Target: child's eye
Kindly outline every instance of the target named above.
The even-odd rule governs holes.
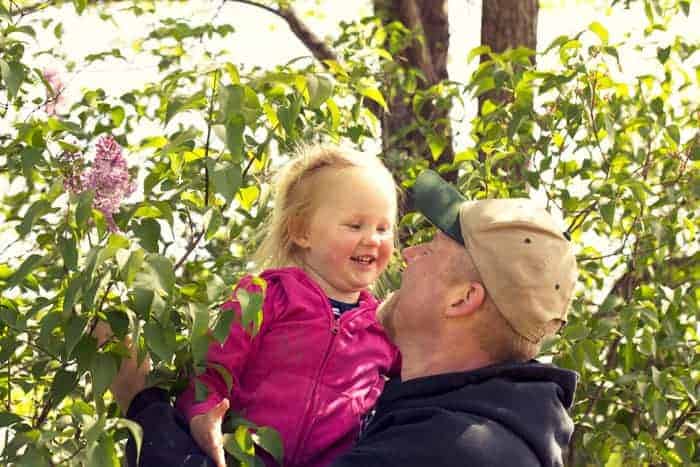
[[[353,230],[359,230],[361,228],[361,224],[357,223],[356,223],[347,224],[347,226]]]

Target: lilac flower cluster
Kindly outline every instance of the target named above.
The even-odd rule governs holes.
[[[65,87],[57,72],[53,70],[46,70],[42,73],[44,78],[50,86],[50,90],[47,91],[47,100],[44,106],[45,111],[50,115],[56,115],[56,108],[63,100],[62,94]]]
[[[101,212],[105,217],[109,230],[113,232],[118,231],[112,215],[118,212],[121,201],[135,191],[136,185],[131,179],[125,159],[122,153],[122,149],[112,136],[102,136],[96,144],[96,156],[90,168],[86,172],[83,156],[77,153],[65,153],[62,159],[68,168],[64,173],[64,186],[70,193],[79,194],[91,189],[94,193],[93,207]]]

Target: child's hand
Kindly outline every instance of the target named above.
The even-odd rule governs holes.
[[[190,422],[190,427],[192,435],[199,446],[215,463],[217,467],[226,467],[223,445],[222,424],[223,419],[229,407],[229,401],[224,399],[208,412],[194,416]]]

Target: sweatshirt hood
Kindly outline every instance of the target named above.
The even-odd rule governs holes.
[[[544,466],[562,466],[563,451],[568,445],[575,425],[566,411],[571,408],[578,377],[575,372],[540,363],[534,360],[524,364],[520,363],[494,365],[467,372],[438,375],[401,382],[397,380],[389,383],[379,404],[397,404],[402,408],[410,408],[413,401],[423,407],[427,404],[458,412],[463,412],[493,420],[510,430],[526,442]]]

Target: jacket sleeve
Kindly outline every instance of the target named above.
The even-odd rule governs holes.
[[[263,319],[259,332],[254,336],[241,325],[241,306],[235,298],[229,300],[222,305],[222,313],[235,313],[228,335],[223,344],[216,341],[212,342],[208,349],[206,359],[207,368],[203,373],[193,378],[187,388],[178,398],[176,405],[188,422],[196,415],[207,412],[225,398],[231,398],[240,381],[240,377],[247,362],[254,353],[259,336],[272,319],[273,308],[269,304],[267,293],[263,303]],[[246,276],[237,284],[236,291],[241,288],[251,292],[261,292],[260,287],[254,284],[251,276]],[[207,397],[202,401],[197,401],[195,394],[195,379],[207,388]],[[230,389],[221,371],[227,372],[232,379]]]

